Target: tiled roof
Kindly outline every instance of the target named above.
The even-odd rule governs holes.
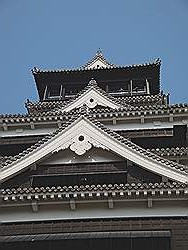
[[[114,100],[117,100],[122,106],[123,107],[127,107],[127,105],[142,107],[142,106],[155,105],[166,106],[165,99],[168,96],[164,95],[158,94],[156,95],[152,95],[136,96],[118,97],[114,97],[113,101]],[[32,113],[33,111],[36,112],[44,111],[48,110],[58,109],[64,106],[68,103],[68,101],[62,100],[51,100],[46,101],[42,101],[34,102],[29,101],[25,104],[27,109]],[[78,95],[71,97],[70,100],[71,101],[76,99]],[[111,96],[109,93],[108,96]]]
[[[177,148],[172,147],[170,148],[161,148],[151,149],[150,151],[154,153],[163,157],[168,156],[183,156],[188,155],[188,147],[175,147]]]
[[[168,95],[162,94],[157,94],[155,95],[142,95],[130,96],[118,97],[116,98],[120,101],[122,105],[127,104],[134,105],[132,106],[141,105],[146,105],[153,104],[164,105],[165,103],[165,99],[168,98]]]
[[[77,72],[92,71],[97,69],[79,68],[81,69],[66,69],[48,70],[42,70],[38,68],[34,67],[32,70],[33,75],[48,73],[58,73],[65,72],[70,73]],[[120,69],[130,69],[142,67],[146,67],[159,66],[161,64],[161,60],[158,59],[153,62],[140,64],[136,64],[123,66],[115,66],[108,68],[100,68],[97,70],[103,70]]]
[[[112,109],[108,108],[104,108],[98,109],[94,108],[91,113],[92,113],[93,117],[98,118],[104,118],[116,116],[117,117],[134,117],[147,116],[151,116],[151,118],[155,119],[155,115],[168,115],[172,114],[174,115],[179,114],[177,115],[184,114],[188,115],[188,104],[172,105],[167,105],[169,106],[163,105],[158,105],[152,104],[154,105],[142,106],[135,106],[123,107],[119,109],[114,112]]]
[[[51,101],[41,101],[43,102],[39,101],[35,102],[27,101],[25,104],[25,106],[29,112],[29,113],[36,112],[46,111],[47,108],[47,110],[51,109],[52,110],[56,108],[60,108],[65,105],[66,105],[67,101],[65,100],[55,100]],[[75,98],[70,98],[73,99]]]
[[[85,107],[81,107],[78,113],[74,113],[73,117],[70,119],[65,123],[61,127],[51,134],[46,136],[35,144],[30,147],[17,155],[10,158],[6,160],[8,161],[2,162],[2,167],[7,167],[7,166],[12,164],[17,161],[34,151],[36,151],[44,144],[61,132],[66,128],[69,126],[81,116],[86,118],[90,121],[96,126],[102,130],[113,138],[121,143],[127,147],[133,150],[142,155],[148,159],[150,159],[156,162],[158,162],[168,168],[173,169],[178,172],[181,173],[186,173],[186,168],[185,166],[171,161],[163,158],[149,151],[144,149],[118,134],[113,131],[102,124],[89,115],[88,116],[87,111]]]
[[[159,105],[137,106],[130,106],[124,107],[117,109],[114,113],[114,109],[108,108],[107,107],[97,108],[90,110],[90,115],[91,115],[95,118],[110,117],[117,116],[115,117],[121,116],[119,117],[128,116],[126,117],[134,116],[132,117],[138,116],[140,117],[141,115],[146,116],[144,115],[151,116],[158,115],[181,114],[187,114],[188,112],[188,104],[186,103],[184,104],[179,104],[164,106]],[[0,115],[0,123],[6,123],[4,124],[13,123],[24,123],[35,122],[35,121],[39,122],[57,120],[55,121],[62,120],[63,121],[69,119],[76,111],[77,110],[73,110],[68,112],[62,112],[59,108],[55,108],[55,110],[43,112],[27,114],[4,114]]]
[[[4,202],[16,202],[33,200],[68,199],[91,199],[95,198],[99,199],[103,198],[112,197],[128,198],[141,196],[144,197],[160,196],[164,197],[168,196],[184,195],[188,195],[188,185],[175,182],[171,183],[167,182],[167,183],[148,183],[114,184],[106,184],[73,186],[43,187],[32,187],[24,188],[0,189],[0,195]]]

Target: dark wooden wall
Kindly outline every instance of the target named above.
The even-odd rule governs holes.
[[[0,227],[0,235],[16,235],[27,234],[31,235],[40,233],[41,234],[49,233],[82,232],[91,232],[114,231],[124,231],[137,230],[141,231],[150,230],[167,230],[171,231],[171,250],[188,250],[188,220],[187,216],[182,218],[145,218],[137,219],[139,218],[131,219],[118,219],[100,220],[68,221],[46,222],[40,223],[2,224]]]

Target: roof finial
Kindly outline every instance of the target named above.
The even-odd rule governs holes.
[[[88,84],[88,86],[97,86],[97,83],[95,79],[93,78],[92,77]]]
[[[103,56],[103,54],[101,48],[99,48],[96,53],[96,56]]]
[[[40,71],[40,69],[36,67],[35,67],[30,71],[34,74]]]

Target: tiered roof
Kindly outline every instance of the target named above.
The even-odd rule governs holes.
[[[154,149],[146,150],[111,130],[97,120],[110,117],[121,118],[139,117],[140,118],[150,117],[169,116],[171,121],[173,121],[173,117],[180,114],[187,117],[188,113],[188,104],[169,105],[169,96],[160,92],[159,76],[160,72],[160,59],[152,63],[119,67],[109,63],[99,50],[92,60],[80,69],[72,70],[42,70],[34,68],[32,72],[36,82],[39,94],[40,101],[36,103],[28,101],[26,104],[29,114],[5,115],[0,115],[0,122],[6,131],[6,125],[13,124],[28,124],[48,122],[51,121],[60,122],[58,129],[41,139],[36,143],[17,155],[4,157],[0,157],[0,180],[3,182],[22,172],[44,160],[57,152],[68,149],[79,155],[83,155],[92,148],[98,148],[112,152],[132,162],[149,171],[176,181],[175,183],[137,184],[93,185],[68,187],[66,186],[59,187],[25,188],[0,190],[4,201],[14,201],[28,199],[46,199],[46,194],[50,197],[58,199],[76,197],[99,197],[124,196],[153,195],[157,196],[163,194],[175,196],[180,193],[178,190],[187,195],[188,174],[186,166],[177,163],[162,157],[173,155],[187,155],[187,148]],[[99,87],[102,82],[100,76],[104,80],[106,76],[110,79],[118,75],[123,78],[124,74],[130,79],[136,74],[147,77],[152,77],[151,91],[151,95],[121,96],[114,96],[106,92]],[[85,88],[77,94],[71,96],[67,99],[51,100],[42,100],[45,87],[52,86],[54,82],[55,88],[63,81],[72,86],[78,82],[80,85],[81,80]],[[93,78],[93,71],[98,79],[98,84]]]
[[[74,69],[68,70],[64,69],[54,70],[44,70],[34,67],[32,71],[36,84],[40,100],[43,100],[44,94],[46,88],[56,90],[61,88],[61,85],[67,88],[84,88],[89,80],[94,77],[95,77],[100,85],[106,84],[108,82],[114,85],[115,82],[117,86],[119,81],[124,82],[125,80],[129,81],[133,79],[147,79],[152,82],[151,87],[150,85],[151,94],[159,94],[160,90],[160,70],[161,60],[159,59],[155,60],[154,62],[134,65],[122,66],[117,66],[108,62],[104,57],[101,52],[97,52],[94,58],[91,60],[84,66],[78,69]]]
[[[123,229],[119,226],[113,229],[114,222],[108,225],[108,233],[105,226],[97,228],[91,224],[91,220],[105,221],[114,220],[118,224],[126,218],[130,221],[135,218],[160,218],[160,224],[155,223],[155,227],[150,236],[154,234],[171,236],[170,228],[172,221],[166,225],[165,232],[162,224],[164,217],[172,218],[177,216],[185,218],[187,214],[186,205],[188,194],[188,152],[186,137],[186,129],[188,118],[188,104],[169,105],[169,96],[160,92],[160,60],[147,64],[125,66],[121,67],[110,63],[105,59],[101,51],[98,51],[94,58],[81,68],[74,70],[42,70],[34,68],[32,72],[34,76],[38,91],[40,100],[35,103],[28,100],[26,104],[28,114],[8,114],[0,115],[0,219],[3,225],[0,240],[6,244],[25,241],[49,241],[85,237],[86,235],[92,238],[94,234],[90,235],[89,231],[94,231],[97,238],[102,230],[105,236],[116,237],[133,234],[135,229],[134,223]],[[142,235],[148,235],[150,228],[142,226],[141,219],[137,224]],[[73,224],[77,221],[83,229],[77,227],[76,232]],[[63,223],[75,222],[66,228]],[[60,86],[60,96],[55,94]],[[70,89],[76,90],[71,94]],[[152,228],[154,223],[149,222]],[[82,223],[86,223],[84,229]]]

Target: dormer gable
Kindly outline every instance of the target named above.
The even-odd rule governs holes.
[[[116,66],[112,64],[107,61],[104,57],[101,50],[98,50],[93,58],[84,66],[82,67],[85,69],[93,69],[108,68],[110,68]]]
[[[121,106],[119,102],[114,98],[101,89],[97,86],[97,83],[93,78],[88,84],[84,90],[80,92],[74,100],[72,100],[67,104],[63,107],[62,106],[61,111],[66,112],[68,112],[76,108],[78,108],[84,105],[88,106],[87,107],[87,108],[92,109],[96,107],[96,106],[100,106],[107,107],[113,109],[117,109],[121,108]]]

